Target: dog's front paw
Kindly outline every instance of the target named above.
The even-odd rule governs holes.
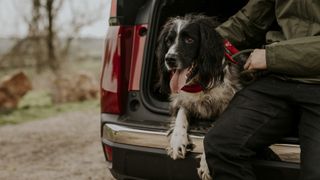
[[[167,149],[167,153],[171,158],[175,160],[178,159],[184,159],[187,152],[188,151],[192,150],[193,146],[189,141],[189,139],[186,131],[184,130],[178,129],[174,129],[170,137],[169,147]]]
[[[210,175],[210,171],[206,162],[205,154],[203,153],[201,156],[200,165],[201,166],[197,169],[199,177],[203,180],[212,180],[212,177]]]

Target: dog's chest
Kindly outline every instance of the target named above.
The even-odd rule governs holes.
[[[180,93],[172,94],[171,97],[171,104],[172,108],[176,109],[182,107],[183,107],[189,112],[193,114],[198,114],[199,117],[204,118],[210,118],[216,116],[218,116],[226,107],[233,96],[235,92],[232,88],[224,87],[218,87],[206,92],[201,91],[201,92],[196,93],[190,93],[182,91]]]

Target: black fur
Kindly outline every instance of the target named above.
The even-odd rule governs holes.
[[[218,24],[216,20],[212,18],[206,17],[201,16],[199,20],[196,21],[200,27],[201,43],[199,55],[199,61],[197,61],[199,69],[199,80],[201,85],[206,89],[210,88],[214,85],[220,83],[223,79],[223,63],[222,59],[224,58],[224,49],[223,38],[214,30]]]

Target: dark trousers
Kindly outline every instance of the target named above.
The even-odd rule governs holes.
[[[251,180],[255,179],[249,159],[254,156],[256,152],[276,142],[281,138],[291,133],[294,129],[298,128],[300,141],[301,153],[301,179],[308,180],[320,180],[320,85],[316,84],[308,84],[281,80],[272,76],[263,78],[239,91],[230,103],[229,107],[225,111],[216,122],[213,128],[207,134],[204,140],[204,144],[206,159],[214,180]]]

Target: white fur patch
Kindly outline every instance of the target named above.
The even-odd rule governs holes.
[[[177,115],[173,131],[170,137],[170,145],[167,149],[168,154],[171,158],[176,159],[182,159],[184,158],[187,151],[187,146],[189,143],[187,131],[188,127],[188,122],[186,114],[184,108],[180,108]]]
[[[169,54],[177,55],[178,54],[177,49],[179,42],[179,38],[181,30],[183,29],[187,22],[187,21],[181,19],[177,19],[173,22],[176,24],[176,28],[175,30],[177,34],[176,35],[174,42],[170,47],[166,54],[166,56]],[[171,69],[165,61],[165,65],[168,70],[172,70]],[[182,67],[180,66],[182,65],[178,64],[178,68]]]
[[[175,40],[171,47],[169,48],[168,53],[169,54],[177,54],[177,49],[179,42],[180,31],[181,31],[183,24],[184,24],[182,20],[178,19],[179,20],[175,20],[176,28],[176,34],[177,32],[175,39]]]

